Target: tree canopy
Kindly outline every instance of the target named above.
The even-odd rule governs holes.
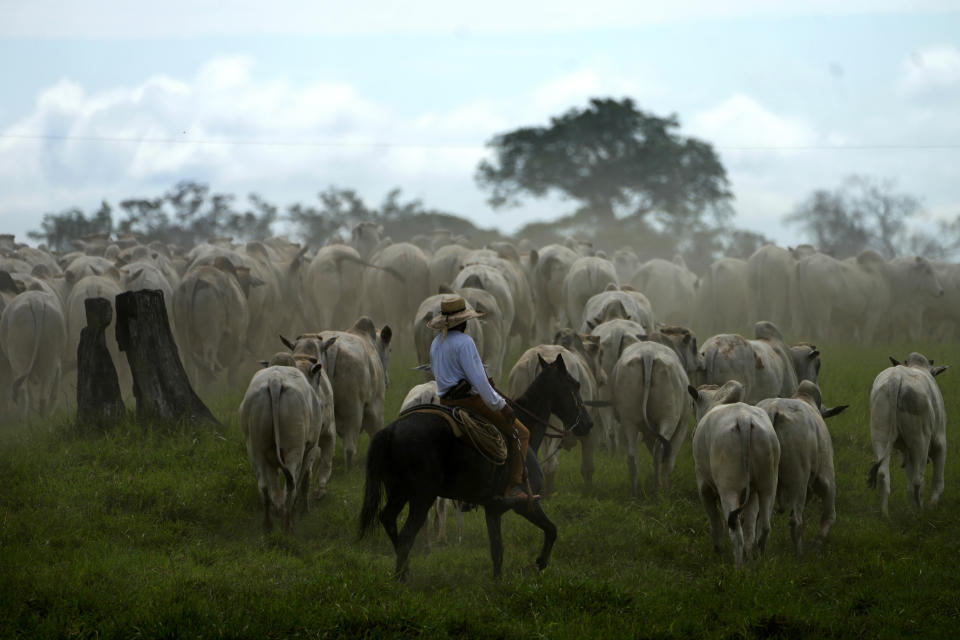
[[[732,217],[731,194],[725,169],[709,143],[677,134],[679,122],[676,116],[660,117],[641,111],[629,97],[621,100],[593,98],[586,109],[572,109],[560,116],[551,118],[549,126],[525,127],[495,136],[486,144],[494,153],[493,161],[482,160],[474,176],[481,187],[491,192],[488,202],[495,208],[517,206],[521,196],[543,197],[554,191],[581,203],[581,211],[597,222],[611,222],[618,214],[642,218],[651,213],[667,232],[678,232],[700,224],[705,214],[710,213],[718,225]]]
[[[920,202],[916,197],[896,191],[892,180],[881,181],[867,176],[851,175],[841,185],[833,190],[820,189],[815,191],[784,218],[785,222],[799,226],[809,240],[821,250],[840,257],[853,255],[867,248],[873,248],[888,258],[909,253],[921,240],[921,235],[909,233],[908,224],[921,210]],[[923,252],[937,254],[933,246]]]

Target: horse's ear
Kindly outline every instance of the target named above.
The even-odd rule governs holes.
[[[556,359],[553,364],[560,370],[564,372],[566,371],[566,367],[563,358],[562,354],[558,354]]]
[[[538,363],[541,368],[544,368],[548,366],[548,364],[540,354],[538,353],[537,355],[538,359]]]

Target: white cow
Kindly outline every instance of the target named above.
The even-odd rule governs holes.
[[[632,493],[637,496],[637,448],[639,435],[653,457],[653,472],[651,483],[654,491],[667,488],[677,455],[684,439],[690,414],[690,404],[687,394],[689,380],[677,355],[671,348],[653,342],[636,342],[625,349],[614,367],[610,385],[615,414],[622,427],[626,446],[629,477]]]
[[[695,303],[697,277],[686,266],[682,259],[678,256],[672,261],[656,258],[644,263],[635,273],[629,284],[642,293],[649,299],[659,319],[664,322],[689,326]]]
[[[820,353],[814,346],[803,343],[791,348],[787,347],[778,329],[770,322],[762,321],[755,325],[756,340],[748,340],[737,334],[723,334],[709,338],[703,345],[700,354],[703,370],[703,381],[712,384],[721,384],[732,379],[742,382],[746,388],[746,402],[754,404],[765,398],[793,396],[801,379],[816,382],[820,366]]]
[[[174,316],[181,356],[194,384],[211,381],[225,370],[231,378],[235,375],[236,369],[245,358],[249,315],[247,291],[258,282],[250,280],[249,272],[238,270],[228,259],[221,257],[213,265],[203,264],[191,268],[184,276],[174,293]]]
[[[797,260],[790,250],[774,245],[764,245],[756,250],[747,261],[747,279],[749,287],[749,322],[756,322],[766,318],[787,330],[797,330],[794,307],[796,291],[796,278],[795,273]]]
[[[911,353],[903,365],[890,357],[894,365],[881,372],[874,381],[870,397],[871,419],[871,439],[876,462],[870,469],[869,484],[873,487],[879,486],[882,514],[889,517],[888,499],[890,491],[890,460],[894,447],[902,453],[910,499],[918,508],[922,507],[925,468],[928,460],[933,461],[933,478],[929,501],[930,507],[937,504],[944,488],[944,469],[946,453],[946,417],[943,396],[934,378],[946,370],[947,366],[933,366],[933,362],[919,353]]]
[[[324,411],[317,389],[322,364],[313,364],[310,380],[296,367],[272,366],[257,372],[251,381],[239,409],[239,421],[250,459],[255,471],[264,507],[264,529],[269,530],[272,526],[270,515],[271,507],[278,511],[285,531],[292,531],[293,511],[298,493],[302,492],[308,502],[312,470],[316,457],[320,454],[321,436],[326,433],[325,441],[329,443],[333,425],[325,424]]]
[[[370,260],[375,268],[368,268],[364,274],[364,298],[367,302],[367,312],[375,322],[399,327],[400,347],[413,347],[413,322],[419,303],[430,295],[430,275],[428,258],[420,248],[412,244],[402,242],[385,246]]]
[[[459,272],[452,285],[453,289],[475,288],[484,290],[493,295],[500,310],[501,326],[501,334],[506,344],[514,326],[514,318],[516,314],[516,308],[509,283],[500,270],[492,266],[484,264],[471,264],[466,266]]]
[[[534,339],[535,327],[535,312],[534,297],[518,254],[508,251],[512,246],[505,243],[497,243],[503,254],[512,258],[506,258],[492,249],[485,249],[471,252],[467,257],[466,265],[483,264],[496,268],[504,277],[509,285],[514,309],[513,323],[509,329],[509,337],[517,336],[522,346],[526,346]],[[515,260],[511,257],[515,255]]]
[[[823,418],[839,414],[846,406],[824,410],[820,390],[814,382],[802,381],[794,398],[779,398],[762,400],[757,406],[767,412],[781,445],[777,500],[780,507],[789,513],[790,530],[796,556],[802,555],[803,543],[804,511],[809,491],[821,498],[822,502],[819,536],[825,538],[836,519],[835,499],[836,493],[832,440]]]
[[[703,328],[716,333],[742,330],[747,325],[749,313],[750,291],[748,284],[748,262],[739,259],[724,257],[713,262],[701,280],[697,288],[695,318]]]
[[[743,568],[745,555],[750,553],[754,542],[762,555],[770,530],[770,519],[777,490],[781,446],[768,416],[762,409],[739,402],[712,406],[699,421],[693,437],[693,451],[698,490],[710,523],[715,552],[720,552],[724,523],[728,528],[737,568]],[[700,392],[690,387],[690,392],[696,400]]]
[[[0,348],[6,358],[12,383],[13,401],[23,417],[33,410],[46,417],[56,404],[61,379],[63,350],[66,343],[66,326],[59,300],[52,294],[42,291],[27,291],[18,295],[7,304],[0,318]]]
[[[613,372],[618,360],[626,347],[644,338],[646,334],[642,326],[630,320],[618,319],[612,319],[597,326],[592,330],[590,335],[596,339],[598,348],[598,363],[607,382],[607,386],[601,386],[598,392],[601,397],[610,397],[609,385],[613,378]],[[610,453],[616,452],[620,449],[622,433],[617,424],[612,405],[598,408],[600,420]]]
[[[401,404],[400,413],[401,413],[415,406],[425,404],[439,404],[439,398],[436,380],[430,380],[430,381],[416,385],[409,390]]]
[[[591,297],[606,290],[609,284],[618,289],[619,283],[614,265],[608,260],[596,257],[583,257],[576,260],[570,267],[563,281],[563,296],[569,327],[576,328],[581,326],[584,314],[584,310]]]
[[[337,434],[342,440],[346,466],[349,470],[356,455],[359,436],[362,431],[372,436],[383,427],[383,413],[386,389],[389,382],[387,373],[391,352],[392,329],[384,325],[378,332],[371,318],[362,315],[347,331],[327,331],[299,336],[295,342],[284,340],[284,344],[294,352],[317,356],[324,364],[333,389]]]
[[[643,294],[632,290],[619,289],[614,285],[608,285],[607,290],[595,294],[587,300],[582,312],[579,328],[580,332],[588,332],[601,323],[617,318],[628,319],[641,325],[644,329],[643,333],[652,333],[655,328],[655,319],[652,306]]]
[[[356,249],[345,244],[332,244],[319,249],[305,270],[303,298],[306,310],[309,314],[314,326],[337,328],[346,327],[358,317],[363,284],[364,263]]]
[[[332,473],[332,465],[336,442],[336,431],[333,389],[325,370],[321,368],[317,376],[315,366],[320,361],[317,357],[286,352],[277,352],[269,362],[260,362],[264,366],[292,366],[297,368],[309,379],[316,380],[316,390],[321,401],[324,430],[320,434],[319,445],[320,451],[315,460],[311,475],[316,477],[316,486],[312,495],[316,501],[321,499],[327,494],[327,484]],[[335,340],[335,337],[319,347],[321,353],[325,352]]]
[[[820,253],[806,257],[797,264],[797,284],[800,304],[810,331],[814,336],[844,340],[856,335],[861,343],[868,344],[872,342],[881,323],[888,319],[892,303],[901,304],[893,299],[894,291],[910,290],[919,295],[932,297],[942,295],[942,288],[931,265],[921,257],[910,261],[888,263],[875,251],[863,251],[856,258],[840,261]]]
[[[454,281],[457,274],[465,263],[467,255],[472,251],[468,248],[458,244],[450,244],[441,247],[431,256],[429,265],[430,273],[430,292],[437,292],[442,284],[448,286]]]
[[[558,323],[564,323],[560,318],[567,312],[564,295],[564,281],[571,267],[581,256],[573,250],[560,244],[551,244],[544,247],[539,251],[531,253],[532,277],[537,308],[537,335],[539,340],[544,341],[553,335]],[[533,255],[537,256],[534,262]]]
[[[892,301],[889,317],[889,328],[892,337],[917,342],[923,337],[923,316],[929,310],[938,308],[940,300],[944,297],[945,289],[937,268],[927,259],[919,256],[895,258],[889,261]],[[918,282],[926,283],[927,287],[918,287]]]

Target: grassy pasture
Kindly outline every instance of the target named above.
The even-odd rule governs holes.
[[[220,432],[183,425],[170,431],[128,422],[104,434],[77,429],[66,415],[44,424],[4,424],[0,438],[0,637],[446,637],[853,637],[952,636],[960,622],[960,490],[956,453],[948,454],[946,489],[939,509],[918,513],[908,505],[901,469],[894,467],[890,522],[880,518],[876,495],[864,485],[870,462],[868,393],[873,377],[887,365],[887,353],[904,358],[909,349],[825,347],[821,384],[827,405],[850,403],[847,412],[829,422],[834,442],[838,483],[837,523],[826,542],[813,540],[820,507],[815,498],[807,509],[807,553],[801,561],[793,558],[786,516],[775,513],[767,556],[735,572],[728,543],[721,557],[712,553],[708,524],[696,494],[689,439],[683,447],[668,495],[630,499],[625,461],[600,452],[594,490],[584,494],[579,474],[579,450],[562,453],[557,495],[544,504],[560,531],[551,564],[542,575],[527,570],[540,545],[540,532],[511,513],[504,518],[505,566],[503,580],[493,581],[482,513],[467,513],[463,543],[418,550],[412,560],[410,583],[400,586],[392,581],[393,553],[385,533],[357,542],[355,529],[364,479],[361,467],[346,473],[339,451],[328,496],[298,521],[294,535],[261,534],[259,496],[235,418],[241,392],[219,394],[210,405],[225,426]],[[393,417],[406,390],[420,379],[399,356],[392,365],[387,415]],[[960,415],[960,369],[939,377],[953,424]],[[939,362],[960,365],[960,345],[928,345],[919,349]],[[640,452],[641,474],[650,474],[649,454]]]

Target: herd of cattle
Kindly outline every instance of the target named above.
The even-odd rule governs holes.
[[[824,419],[843,410],[825,408],[817,384],[821,355],[813,343],[786,344],[781,330],[815,340],[872,342],[894,336],[951,338],[960,317],[960,265],[931,262],[921,257],[886,260],[871,250],[842,261],[805,246],[790,250],[767,244],[746,260],[721,258],[699,277],[680,260],[642,260],[625,248],[608,256],[576,241],[537,248],[503,242],[474,250],[444,231],[395,244],[375,224],[361,223],[349,238],[312,251],[279,238],[239,245],[223,238],[185,249],[155,243],[143,245],[134,237],[92,237],[76,243],[79,250],[63,255],[16,243],[12,236],[0,236],[0,410],[4,416],[48,415],[75,387],[78,345],[87,297],[113,299],[125,290],[160,289],[167,303],[168,321],[193,385],[242,384],[258,361],[266,367],[254,373],[240,408],[240,423],[263,498],[266,527],[274,510],[289,529],[297,493],[323,494],[330,477],[335,440],[341,440],[348,468],[355,460],[360,432],[372,434],[382,428],[391,349],[414,352],[425,364],[433,334],[427,327],[445,293],[457,293],[484,315],[468,324],[491,378],[499,381],[510,342],[527,349],[507,376],[506,393],[518,397],[536,374],[540,357],[551,362],[561,353],[585,400],[596,400],[594,432],[580,439],[583,481],[591,483],[595,447],[626,454],[631,488],[638,492],[637,442],[643,440],[653,459],[652,489],[666,488],[693,413],[696,425],[692,445],[699,491],[718,549],[727,528],[738,566],[751,548],[764,549],[775,499],[788,514],[796,552],[801,552],[804,507],[809,491],[823,499],[820,535],[826,535],[836,517],[832,443]],[[901,451],[912,501],[920,507],[926,461],[933,459],[932,505],[942,494],[945,453],[945,406],[934,377],[945,370],[918,353],[878,374],[871,395],[871,433],[876,460],[869,479],[880,486],[882,510],[886,515],[892,449]],[[561,439],[550,439],[540,451],[548,493],[552,489]],[[130,397],[130,373],[111,328],[106,335],[124,393]],[[410,390],[403,406],[436,400],[436,385],[429,381]],[[698,346],[695,332],[735,331],[753,325],[753,337],[718,332]],[[278,335],[287,349],[261,362],[279,346]]]

